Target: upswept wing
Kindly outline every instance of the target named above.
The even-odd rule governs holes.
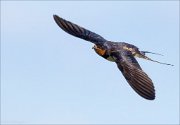
[[[155,91],[154,86],[152,81],[148,76],[141,68],[136,60],[132,55],[128,54],[128,55],[124,53],[116,53],[111,55],[113,56],[113,57],[116,61],[117,65],[120,70],[131,87],[141,96],[146,99],[150,100],[154,100],[155,98]]]
[[[105,42],[106,42],[108,41],[104,39],[104,38],[97,34],[86,29],[68,21],[56,15],[53,15],[55,21],[60,28],[66,32],[72,35],[77,37],[91,42],[95,44],[101,44]]]

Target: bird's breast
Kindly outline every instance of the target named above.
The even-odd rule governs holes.
[[[104,58],[107,59],[108,61],[115,62],[114,58],[111,56],[106,57],[108,58]]]

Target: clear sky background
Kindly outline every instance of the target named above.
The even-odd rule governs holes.
[[[82,123],[91,124],[110,124],[114,123],[121,124],[179,124],[179,1],[133,1],[123,1],[119,2],[115,1],[74,1],[76,2],[68,1],[42,1],[36,2],[30,1],[26,2],[20,1],[2,1],[1,4],[1,122],[17,124],[21,123],[38,124],[62,124],[69,123],[78,124]],[[109,62],[97,55],[92,49],[93,44],[89,42],[71,36],[63,31],[58,27],[53,19],[53,14],[56,14],[79,25],[84,27],[101,35],[108,40],[123,42],[127,42],[138,46],[140,50],[145,50],[163,54],[165,56],[151,55],[149,53],[149,57],[160,61],[174,64],[174,67],[164,65],[139,59],[137,59],[144,70],[154,82],[156,93],[156,99],[153,101],[146,100],[137,95],[128,84],[117,67],[115,63]]]

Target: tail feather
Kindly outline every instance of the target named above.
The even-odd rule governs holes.
[[[147,51],[140,51],[140,53],[136,55],[140,58],[141,58],[152,61],[153,62],[155,62],[161,64],[167,65],[174,66],[174,65],[167,63],[157,61],[150,58],[146,56],[145,57],[145,53],[150,53],[158,55],[162,55],[161,54],[149,52]]]
[[[141,51],[141,54],[142,52],[144,56],[146,53],[149,53],[157,55],[164,56],[161,54],[152,52],[146,51]]]

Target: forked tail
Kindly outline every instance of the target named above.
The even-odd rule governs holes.
[[[146,56],[145,57],[145,53],[149,53],[163,56],[164,55],[156,53],[145,51],[140,51],[140,53],[136,55],[140,58],[143,58],[147,60],[151,60],[149,61],[155,62],[161,64],[167,65],[174,66],[174,65],[166,63],[161,62],[154,60],[153,60],[150,58]]]

